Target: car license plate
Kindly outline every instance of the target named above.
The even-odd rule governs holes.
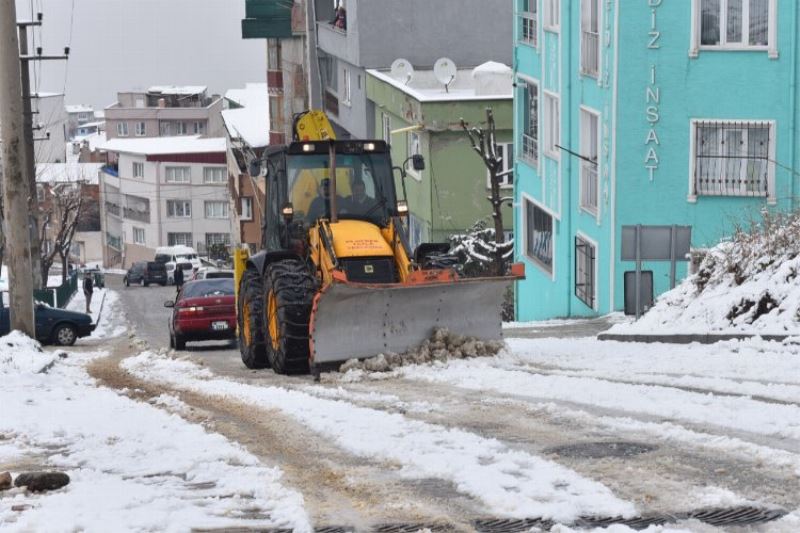
[[[229,329],[228,328],[228,323],[224,321],[217,321],[212,323],[212,329],[216,331],[225,330]]]

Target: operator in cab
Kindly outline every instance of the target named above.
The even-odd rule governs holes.
[[[318,196],[312,200],[306,217],[307,221],[312,224],[318,219],[323,217],[327,218],[331,218],[330,205],[330,178],[325,178],[320,181],[318,189]],[[344,200],[337,195],[337,206],[341,206]]]
[[[343,202],[341,210],[341,214],[366,215],[373,211],[376,204],[375,199],[368,195],[366,191],[366,186],[363,180],[357,179],[352,184],[352,195]]]

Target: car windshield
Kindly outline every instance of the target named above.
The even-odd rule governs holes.
[[[388,157],[385,153],[365,153],[361,154],[336,154],[336,208],[339,218],[347,218],[360,219],[383,225],[388,219],[395,203],[393,177]],[[321,155],[296,155],[288,157],[288,182],[289,198],[294,208],[296,218],[304,219],[309,224],[323,217],[330,218],[330,196],[331,186],[330,179],[329,158],[327,154]]]
[[[233,272],[210,272],[206,273],[206,279],[227,278],[233,278]]]
[[[209,296],[226,296],[234,294],[234,288],[233,279],[228,278],[218,279],[204,280],[191,282],[185,285],[182,292],[182,298],[195,298]]]
[[[168,262],[172,259],[170,255],[162,254],[156,254],[155,257],[155,261],[162,263],[164,263]]]

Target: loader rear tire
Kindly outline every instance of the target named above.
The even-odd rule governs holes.
[[[263,282],[259,273],[253,269],[247,269],[243,274],[239,288],[237,306],[238,334],[238,343],[242,360],[246,367],[250,369],[260,369],[269,367],[266,349],[264,298]]]
[[[268,265],[265,275],[264,300],[266,304],[266,324],[267,352],[270,365],[277,374],[304,374],[309,372],[309,321],[314,297],[317,291],[317,281],[303,261],[292,259],[287,259]]]

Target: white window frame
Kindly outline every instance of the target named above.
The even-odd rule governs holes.
[[[542,99],[538,81],[531,78],[519,76],[520,84],[524,84],[531,91],[535,91],[536,99],[536,116],[535,120],[536,128],[536,137],[526,134],[526,124],[522,124],[519,142],[519,148],[516,152],[515,156],[538,169],[539,162],[541,158],[542,142]],[[526,142],[535,143],[534,155],[529,154],[526,148]],[[524,104],[524,97],[519,100]],[[527,141],[525,137],[528,137],[531,141]],[[525,115],[525,110],[523,110],[523,118]]]
[[[517,41],[522,44],[530,46],[534,48],[538,48],[538,32],[539,28],[538,9],[538,0],[528,0],[528,11],[522,10],[522,4],[523,0],[520,0],[520,9],[517,17],[518,27],[517,25],[518,37]],[[526,24],[530,29],[530,35],[527,39],[524,37]],[[532,6],[533,11],[530,10]]]
[[[176,135],[180,136],[181,135],[186,135],[188,130],[187,131],[186,122],[182,121],[176,121],[175,123],[176,131]]]
[[[186,246],[193,246],[192,239],[193,241],[193,234],[190,232],[168,232],[167,237],[168,245],[173,246],[181,245]],[[175,239],[170,245],[169,240],[171,235],[180,235],[189,238],[179,239]],[[178,242],[182,240],[184,242]]]
[[[770,60],[779,58],[777,32],[778,0],[768,0],[768,45],[749,45],[749,0],[743,0],[742,29],[742,43],[727,43],[727,16],[728,12],[727,5],[728,0],[720,0],[720,43],[715,45],[702,45],[702,0],[691,0],[691,41],[689,51],[689,56],[696,59],[701,51],[766,51]]]
[[[530,261],[536,267],[551,278],[551,280],[555,280],[556,266],[556,225],[558,218],[552,211],[526,193],[522,193],[522,214],[523,218],[522,223],[522,248],[524,257]],[[529,231],[528,224],[528,213],[529,205],[542,211],[551,218],[551,234],[550,239],[551,261],[550,268],[537,257],[528,253],[528,235]]]
[[[407,134],[407,158],[411,158],[413,155],[418,154],[422,155],[422,147],[423,141],[422,136],[422,132],[418,131],[409,131]],[[413,162],[409,159],[407,163],[407,173],[418,181],[422,180],[421,171],[418,171],[413,168]],[[414,138],[417,138],[417,151],[411,151],[414,144]]]
[[[133,226],[132,229],[132,233],[133,243],[139,245],[146,245],[146,238],[145,229]]]
[[[579,257],[576,249],[575,251],[575,265],[574,294],[577,299],[595,311],[599,310],[599,304],[598,300],[599,292],[598,290],[599,286],[598,282],[599,248],[597,241],[588,237],[582,232],[578,231],[576,234],[576,240],[579,239],[583,241],[585,245],[591,246],[594,250],[592,268],[593,283],[592,288],[592,305],[590,305],[578,295],[577,285],[578,281],[577,270],[577,262]],[[573,246],[577,246],[577,242],[573,242]]]
[[[135,128],[135,135],[139,137],[142,137],[146,135],[146,123],[142,121],[140,121],[136,123]]]
[[[248,221],[253,219],[253,197],[241,197],[241,211],[240,220]]]
[[[222,200],[208,200],[204,202],[204,215],[206,219],[225,219],[229,218],[229,202]],[[221,207],[221,212],[217,213],[215,207]]]
[[[167,210],[167,218],[192,218],[192,208],[190,200],[169,199],[166,204]]]
[[[560,6],[561,0],[543,0],[543,30],[555,33],[560,32]]]
[[[580,0],[579,20],[580,24],[579,72],[583,76],[597,79],[599,84],[600,74],[602,70],[602,47],[603,9],[602,0]],[[594,4],[597,14],[597,54],[596,58],[597,70],[595,73],[584,68],[585,33],[589,33],[589,30],[585,29],[585,20],[584,9]]]
[[[117,135],[121,137],[125,137],[129,136],[128,123],[123,121],[124,122],[118,122],[117,125]]]
[[[227,181],[226,167],[203,167],[203,184],[225,184]],[[220,180],[215,179],[215,174],[220,174],[221,176]]]
[[[513,189],[513,183],[514,156],[509,157],[509,149],[513,154],[514,148],[514,142],[498,142],[497,145],[499,152],[503,159],[502,167],[499,172],[500,173],[511,171],[513,172],[500,177],[500,185],[501,189]],[[491,189],[491,175],[488,169],[486,173],[487,189]]]
[[[584,202],[584,173],[592,170],[588,167],[591,163],[583,160],[579,160],[580,164],[579,195],[578,194],[579,209],[584,211],[596,217],[599,222],[600,214],[600,182],[602,174],[601,145],[601,113],[587,106],[581,105],[579,114],[580,152],[582,156],[590,158],[595,155],[597,164],[594,168],[596,184],[595,205],[593,206]],[[596,120],[597,131],[595,133],[595,139],[597,154],[590,154],[589,138],[587,137],[589,123],[587,118],[591,116]]]
[[[772,120],[751,120],[747,121],[723,119],[704,118],[704,119],[691,119],[689,133],[690,137],[689,186],[687,200],[692,203],[697,202],[698,197],[752,198],[761,199],[766,198],[768,205],[773,205],[777,203],[775,179],[775,166],[777,141],[776,136],[776,122]],[[696,144],[697,134],[697,126],[705,123],[736,124],[745,126],[756,124],[769,124],[769,134],[767,184],[767,196],[747,194],[727,194],[723,195],[705,194],[699,194],[695,192],[697,148]]]
[[[205,234],[205,242],[207,247],[218,245],[222,245],[229,246],[231,243],[230,233],[218,232],[209,232]],[[211,236],[220,236],[223,238],[218,243],[218,238],[210,239]]]
[[[351,73],[349,67],[343,67],[342,92],[341,103],[347,106],[351,106]]]
[[[191,183],[191,167],[187,166],[167,166],[164,168],[165,176],[165,183]],[[181,170],[180,175],[180,179],[177,179],[178,170]]]
[[[144,162],[140,162],[134,161],[132,164],[132,178],[144,178]]]
[[[194,134],[200,135],[204,135],[205,133],[205,123],[202,121],[194,121],[193,124],[193,128]]]
[[[540,149],[544,155],[559,162],[561,157],[560,150],[556,145],[561,145],[561,124],[560,101],[559,95],[550,91],[544,90],[540,103],[542,107],[542,126],[540,136],[544,142]]]

